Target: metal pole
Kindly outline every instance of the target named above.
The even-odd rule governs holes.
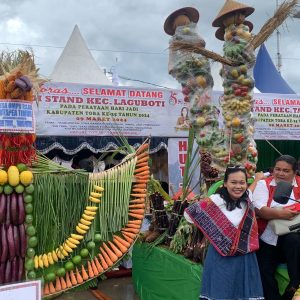
[[[279,73],[281,73],[281,69],[282,63],[280,49],[280,32],[278,28],[276,30],[277,46],[277,69]],[[276,0],[276,8],[277,10],[279,5],[278,0]]]

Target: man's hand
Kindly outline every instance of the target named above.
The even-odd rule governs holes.
[[[299,213],[300,215],[300,211],[296,211],[288,208],[282,208],[284,209],[280,210],[279,218],[282,219],[289,220],[293,220]]]

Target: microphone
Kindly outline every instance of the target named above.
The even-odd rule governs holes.
[[[288,204],[286,203],[290,200],[300,203],[300,201],[292,198],[290,198],[291,193],[293,189],[293,187],[291,183],[283,181],[279,181],[281,182],[278,182],[273,196],[273,200],[278,203],[283,204]]]

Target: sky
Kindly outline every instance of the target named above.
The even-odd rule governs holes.
[[[179,84],[168,73],[168,45],[170,37],[163,31],[163,25],[166,18],[170,13],[177,9],[188,6],[196,8],[200,13],[198,24],[199,33],[206,40],[206,48],[222,55],[222,42],[215,38],[215,29],[210,25],[224,4],[224,0],[199,0],[195,1],[169,0],[66,0],[27,0],[1,0],[0,7],[0,51],[13,51],[17,49],[32,49],[41,75],[49,77],[71,34],[76,24],[98,65],[103,69],[109,71],[115,66],[119,75],[132,80],[119,79],[121,85],[153,87],[157,85],[170,88],[179,88]],[[295,91],[300,95],[300,37],[299,33],[300,19],[290,18],[280,28],[280,52],[282,56],[282,64],[281,73],[284,78]],[[247,18],[254,24],[253,32],[258,33],[264,22],[272,16],[276,7],[276,0],[250,0],[242,2],[255,8],[255,12]],[[277,43],[276,34],[273,34],[265,44],[274,62],[276,63]],[[221,79],[218,73],[221,66],[217,63],[212,63],[212,70],[215,83],[214,90],[222,90]]]

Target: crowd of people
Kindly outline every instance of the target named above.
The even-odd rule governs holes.
[[[200,299],[205,300],[243,299],[288,300],[300,300],[296,292],[300,284],[300,232],[291,232],[281,235],[276,234],[269,221],[274,220],[292,220],[299,215],[300,211],[295,210],[294,199],[300,199],[300,178],[297,174],[298,166],[297,160],[289,155],[283,155],[276,159],[271,174],[267,177],[261,172],[256,174],[254,181],[249,187],[246,169],[240,166],[227,167],[224,178],[223,186],[214,194],[191,205],[185,210],[185,217],[187,221],[195,224],[204,234],[210,244],[204,264]],[[281,296],[277,282],[275,278],[276,269],[280,263],[286,263],[290,282]],[[277,184],[282,181],[292,184],[291,194],[287,196],[288,200],[286,204],[280,204],[273,199]]]

